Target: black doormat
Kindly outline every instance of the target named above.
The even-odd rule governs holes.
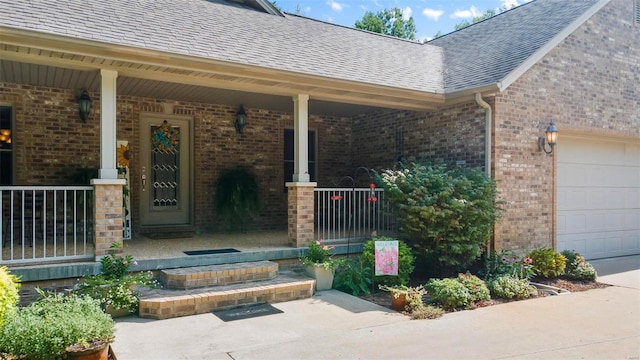
[[[216,254],[231,253],[240,252],[239,250],[231,248],[224,248],[220,249],[200,250],[188,251],[184,251],[185,254],[190,255],[201,255]]]
[[[212,313],[218,317],[225,322],[244,319],[257,317],[269,315],[274,314],[283,313],[283,311],[278,309],[274,307],[268,303],[259,303],[255,304],[246,305],[227,310],[213,311]]]

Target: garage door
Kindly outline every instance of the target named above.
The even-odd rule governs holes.
[[[565,137],[558,143],[557,214],[557,238],[558,250],[570,249],[582,254],[588,259],[593,259],[640,254],[640,144]]]

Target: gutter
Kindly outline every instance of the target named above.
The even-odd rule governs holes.
[[[475,99],[478,105],[479,105],[486,110],[485,113],[485,172],[488,178],[491,178],[491,151],[492,135],[491,131],[492,127],[492,109],[490,105],[483,99],[481,93],[477,92],[475,95]]]

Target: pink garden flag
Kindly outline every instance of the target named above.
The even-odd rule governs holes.
[[[398,241],[375,241],[375,276],[384,275],[398,275]]]

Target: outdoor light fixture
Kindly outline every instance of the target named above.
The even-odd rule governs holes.
[[[540,136],[538,140],[539,146],[539,150],[545,152],[547,155],[552,156],[553,150],[556,144],[559,131],[555,125],[553,121],[551,121],[545,132],[545,136]],[[547,150],[546,146],[547,142],[550,148],[551,149]]]
[[[241,105],[236,115],[235,123],[235,127],[238,133],[242,133],[243,130],[246,125],[246,114],[244,109],[242,105]]]
[[[91,101],[92,101],[87,91],[88,90],[84,90],[80,96],[78,98],[79,111],[79,115],[82,121],[86,123],[86,121],[91,109]]]

